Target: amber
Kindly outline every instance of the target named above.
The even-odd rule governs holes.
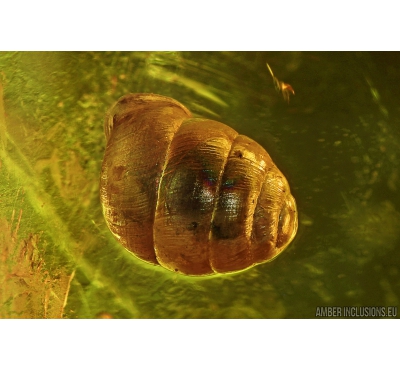
[[[206,275],[239,271],[274,258],[285,249],[295,236],[297,229],[296,205],[287,181],[265,150],[259,144],[222,123],[202,118],[193,118],[190,112],[180,103],[170,98],[153,94],[129,94],[118,100],[106,115],[105,128],[107,143],[102,168],[100,188],[104,216],[111,231],[123,246],[139,258],[147,262],[160,265],[172,271],[188,275]]]

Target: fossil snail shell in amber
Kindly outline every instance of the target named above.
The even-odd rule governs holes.
[[[187,108],[172,98],[151,94],[128,94],[119,99],[108,112],[105,121],[106,148],[102,167],[100,189],[104,216],[109,228],[122,245],[140,259],[186,275],[206,275],[239,271],[275,258],[293,239],[297,230],[297,219],[296,204],[286,179],[273,162],[269,155],[259,144],[222,123],[204,118],[194,118]]]

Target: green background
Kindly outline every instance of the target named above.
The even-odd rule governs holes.
[[[1,52],[0,60],[0,317],[131,318],[314,318],[317,306],[395,306],[399,305],[400,219],[400,160],[399,53],[301,52],[86,52],[38,52],[10,53]],[[109,232],[103,218],[99,198],[99,175],[105,144],[103,121],[106,110],[120,97],[129,92],[150,92],[170,96],[187,106],[195,115],[215,119],[252,138],[264,146],[288,180],[299,210],[299,231],[293,243],[275,260],[240,273],[203,278],[185,277],[140,261],[123,249]],[[266,61],[280,80],[292,85],[296,93],[287,104],[275,89]]]

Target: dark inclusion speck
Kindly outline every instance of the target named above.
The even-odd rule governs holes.
[[[198,223],[194,221],[195,222],[191,222],[187,228],[189,230],[195,231],[197,229],[198,225]]]

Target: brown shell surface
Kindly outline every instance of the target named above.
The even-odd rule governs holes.
[[[107,142],[101,173],[100,190],[104,216],[109,228],[122,245],[140,259],[186,275],[206,275],[239,271],[273,259],[291,242],[297,232],[297,217],[296,204],[286,179],[275,165],[265,149],[248,137],[239,134],[229,126],[213,120],[193,118],[189,110],[174,99],[154,94],[128,94],[117,101],[107,114],[105,122],[105,131]]]

